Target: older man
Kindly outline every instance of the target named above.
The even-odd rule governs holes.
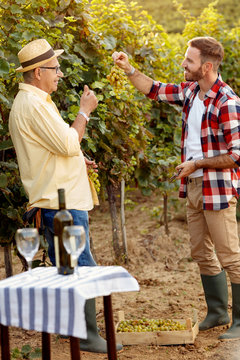
[[[226,333],[221,335],[220,339],[224,340],[240,338],[240,252],[236,214],[236,207],[237,199],[240,193],[240,99],[227,84],[223,82],[217,71],[225,53],[222,46],[216,39],[209,37],[198,37],[189,41],[184,60],[182,64],[186,81],[179,84],[167,84],[155,81],[132,67],[128,60],[128,56],[122,52],[114,52],[113,57],[116,64],[125,71],[133,85],[151,99],[164,102],[182,107],[182,164],[177,166],[178,174],[177,179],[181,179],[180,197],[187,197],[187,215],[191,244],[191,250],[192,258],[198,263],[208,309],[207,317],[200,323],[199,330],[205,330],[229,323],[228,308],[228,290],[225,271],[229,274],[232,288],[232,325]]]
[[[19,83],[19,91],[13,103],[10,114],[9,125],[10,134],[16,151],[22,183],[29,198],[29,208],[40,208],[46,237],[49,244],[49,257],[55,266],[53,219],[58,209],[58,188],[65,188],[67,207],[71,213],[75,224],[84,226],[86,234],[86,246],[78,261],[79,265],[92,266],[96,265],[91,254],[89,243],[88,212],[94,205],[94,194],[89,181],[84,157],[80,146],[90,114],[97,106],[97,99],[93,92],[85,84],[83,93],[80,102],[80,109],[71,127],[63,120],[56,106],[51,99],[50,94],[57,90],[59,80],[63,77],[57,57],[62,54],[63,50],[54,51],[48,42],[44,39],[38,39],[24,46],[18,55],[21,66],[16,70],[23,73],[24,83]],[[107,352],[106,341],[98,335],[96,320],[95,298],[86,301],[85,312],[87,326],[88,340],[81,339],[81,349],[94,352]]]

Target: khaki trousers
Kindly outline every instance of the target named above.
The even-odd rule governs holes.
[[[191,179],[187,186],[187,218],[190,237],[191,249],[191,255],[194,261],[198,264],[201,274],[206,275],[218,275],[222,270],[222,268],[227,272],[232,283],[240,284],[240,252],[238,232],[236,217],[236,208],[237,200],[234,196],[231,200],[228,208],[217,211],[209,210],[203,210],[202,205],[202,177]]]

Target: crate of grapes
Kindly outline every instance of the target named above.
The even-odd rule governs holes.
[[[119,321],[116,326],[116,341],[124,345],[141,345],[139,344],[167,345],[193,344],[199,331],[197,318],[193,323],[192,319],[180,320],[146,319],[147,318],[129,320],[125,320],[123,311],[119,311],[118,315],[119,317]]]

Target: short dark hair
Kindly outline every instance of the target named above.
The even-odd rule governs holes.
[[[222,45],[215,38],[211,37],[195,37],[188,42],[188,45],[196,48],[199,49],[201,58],[201,62],[204,63],[210,60],[213,64],[213,68],[216,72],[221,63],[224,56],[224,50]]]

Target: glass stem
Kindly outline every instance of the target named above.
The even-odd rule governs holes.
[[[32,275],[32,260],[29,260],[28,263],[28,273],[31,277]]]
[[[78,266],[78,257],[75,257],[74,260],[75,261],[74,272],[75,277],[79,278],[77,277],[79,277]]]

